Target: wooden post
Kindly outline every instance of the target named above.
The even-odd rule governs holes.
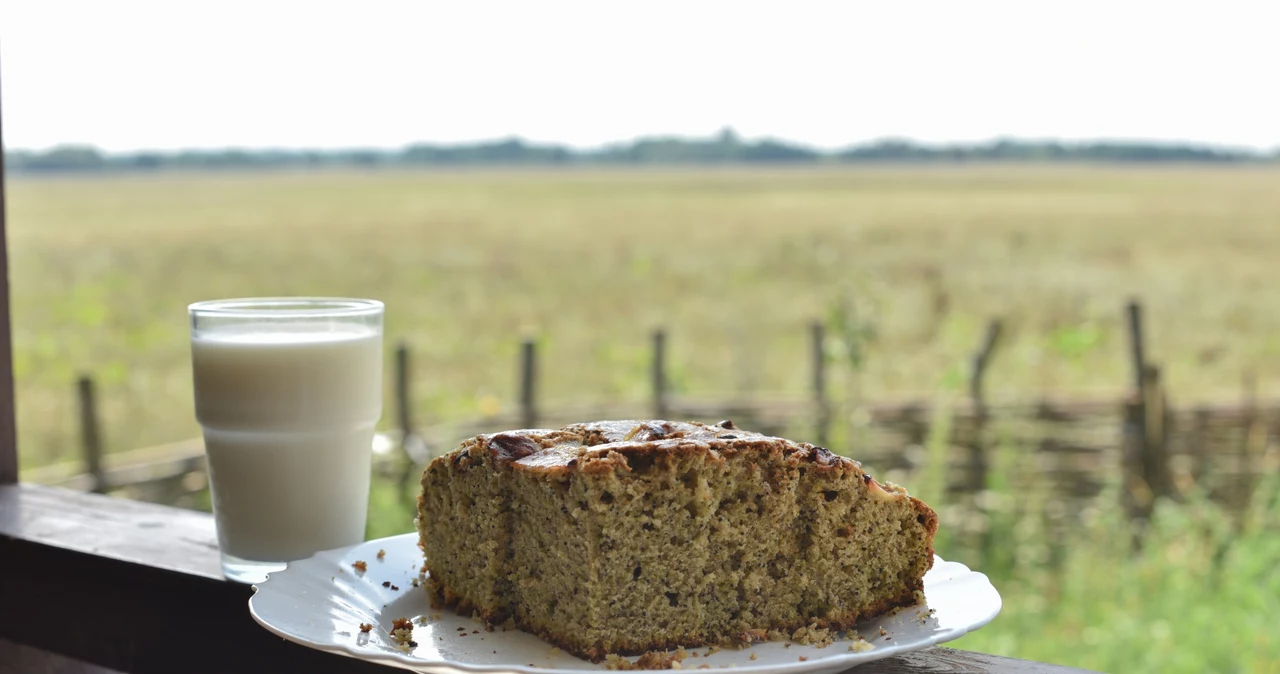
[[[1249,371],[1243,376],[1243,439],[1240,449],[1239,467],[1242,475],[1241,496],[1241,505],[1250,502],[1261,479],[1259,471],[1262,467],[1259,462],[1265,452],[1267,444],[1267,425],[1258,411],[1256,373]],[[1237,518],[1237,527],[1243,523],[1242,518]]]
[[[395,360],[395,382],[397,422],[401,431],[401,438],[402,444],[412,433],[411,404],[409,386],[409,349],[406,343],[402,341],[397,345]]]
[[[815,410],[815,440],[818,445],[824,446],[828,443],[831,418],[831,411],[826,389],[825,327],[821,321],[814,321],[811,326],[812,384],[812,392]]]
[[[1131,300],[1127,306],[1127,322],[1130,340],[1131,360],[1133,368],[1134,390],[1141,390],[1144,382],[1144,369],[1146,365],[1143,327],[1142,322],[1142,308],[1137,300]]]
[[[520,370],[520,399],[521,421],[522,427],[528,429],[536,428],[537,423],[536,396],[536,344],[534,340],[526,338],[523,342],[521,351]]]
[[[1257,389],[1257,381],[1256,372],[1249,371],[1244,374],[1243,381],[1244,434],[1243,454],[1244,460],[1242,467],[1246,475],[1253,475],[1252,455],[1261,455],[1266,445],[1266,426],[1258,412]]]
[[[410,351],[406,342],[400,341],[397,347],[395,358],[396,421],[401,431],[400,444],[403,461],[398,481],[402,503],[413,505],[413,490],[417,488],[416,478],[419,474],[419,467],[429,461],[430,449],[424,439],[415,432],[412,416],[412,398],[410,386]]]
[[[1146,479],[1143,461],[1147,446],[1147,396],[1143,393],[1146,368],[1141,306],[1137,300],[1131,300],[1126,306],[1126,314],[1133,371],[1133,386],[1124,403],[1122,419],[1122,455],[1121,459],[1123,482],[1121,499],[1122,505],[1135,529],[1133,543],[1135,549],[1140,545],[1142,529],[1145,525],[1154,497],[1151,486]]]
[[[1126,397],[1123,403],[1122,420],[1122,429],[1121,472],[1122,478],[1121,495],[1121,505],[1132,528],[1131,544],[1135,551],[1140,547],[1142,533],[1153,498],[1150,488],[1143,475],[1142,462],[1144,437],[1140,429],[1144,424],[1145,409],[1142,403],[1141,391],[1137,391]]]
[[[669,412],[667,397],[666,357],[666,336],[664,328],[658,328],[653,331],[652,338],[652,358],[651,367],[653,412],[655,419],[666,419]]]
[[[991,319],[988,324],[986,332],[982,342],[972,358],[970,384],[970,396],[976,413],[985,413],[986,408],[983,385],[985,374],[1002,333],[1002,323],[1000,319]]]
[[[1145,415],[1145,442],[1142,461],[1144,478],[1151,489],[1153,497],[1166,497],[1173,494],[1168,464],[1168,424],[1170,420],[1166,393],[1161,381],[1160,368],[1149,364],[1145,369],[1142,393]]]
[[[1161,383],[1160,368],[1148,364],[1143,371],[1142,387],[1125,404],[1125,425],[1126,431],[1122,462],[1125,482],[1123,493],[1124,507],[1136,525],[1134,541],[1135,550],[1141,543],[1141,532],[1152,514],[1156,498],[1171,496],[1174,490],[1168,464],[1168,426],[1170,419],[1166,394]],[[1134,428],[1142,429],[1140,433],[1128,432]]]
[[[1193,413],[1193,436],[1192,459],[1190,467],[1190,476],[1192,483],[1198,487],[1203,488],[1208,469],[1212,440],[1210,436],[1210,411],[1204,407],[1197,407]]]
[[[9,283],[7,249],[5,181],[3,137],[3,124],[0,122],[0,485],[16,483],[18,479],[18,464],[16,438],[14,386],[12,368],[11,331],[9,297]]]
[[[77,385],[82,446],[86,473],[91,477],[91,491],[95,493],[104,493],[107,488],[102,462],[102,448],[99,422],[97,414],[94,381],[89,376],[80,376]]]
[[[1002,322],[998,319],[990,319],[983,340],[974,354],[972,360],[969,392],[973,409],[973,425],[967,442],[969,465],[969,471],[967,489],[974,494],[986,488],[989,467],[985,439],[985,430],[988,420],[988,409],[986,405],[983,385],[986,372],[999,341],[1002,330]]]

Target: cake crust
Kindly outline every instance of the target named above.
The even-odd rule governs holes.
[[[654,650],[762,640],[767,630],[793,631],[810,625],[839,630],[922,598],[924,572],[932,566],[937,513],[900,487],[875,481],[857,462],[820,447],[738,429],[729,420],[715,425],[654,420],[624,420],[576,424],[556,430],[521,430],[478,436],[433,461],[424,471],[417,523],[430,577],[425,585],[435,603],[497,623],[508,621],[567,651],[598,662],[608,654],[635,655]]]

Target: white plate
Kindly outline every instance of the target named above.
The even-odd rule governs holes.
[[[482,623],[446,610],[432,610],[426,592],[412,585],[423,562],[415,534],[407,534],[322,553],[291,564],[256,586],[248,607],[255,620],[278,636],[316,649],[421,672],[516,672],[548,674],[601,670],[605,667],[556,650],[539,638],[517,630],[486,632]],[[775,673],[836,673],[857,664],[928,647],[957,638],[990,622],[1001,611],[1001,598],[984,574],[973,572],[963,565],[938,559],[924,579],[927,605],[904,609],[891,616],[863,621],[857,631],[876,647],[861,653],[848,651],[850,640],[838,641],[824,648],[779,642],[760,643],[743,650],[722,650],[709,657],[690,657],[681,664],[686,671],[705,664],[716,670],[732,664],[736,672]],[[417,646],[408,653],[400,651],[389,635],[394,618],[412,618]],[[351,565],[358,560],[366,561],[367,571],[359,574]],[[373,624],[371,633],[361,634],[360,623]],[[705,654],[707,647],[687,649]],[[382,586],[385,581],[399,589]],[[888,637],[879,635],[882,626]]]

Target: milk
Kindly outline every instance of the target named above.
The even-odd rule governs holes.
[[[224,554],[245,560],[281,562],[308,557],[314,552],[358,543],[364,538],[373,432],[381,413],[382,379],[382,342],[379,330],[345,325],[330,333],[322,323],[312,333],[295,324],[286,332],[271,326],[240,326],[229,334],[196,334],[191,341],[196,415],[203,429],[219,543]]]

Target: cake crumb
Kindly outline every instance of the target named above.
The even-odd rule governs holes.
[[[879,631],[880,636],[887,636],[888,634],[886,630],[882,627],[881,628],[880,626]]]
[[[614,654],[606,654],[605,665],[606,669],[618,671],[629,670],[635,669],[634,665],[629,660]]]
[[[683,648],[679,648],[675,651],[670,653],[663,651],[649,651],[643,654],[633,662],[614,654],[606,654],[605,667],[610,670],[632,670],[683,669],[681,662],[690,655]]]
[[[750,654],[749,659],[753,661],[757,660],[758,655],[754,652]]]
[[[362,623],[359,626],[360,631],[363,633],[369,633],[373,628],[372,624]]]
[[[749,644],[766,641],[770,637],[764,630],[756,629],[742,631],[738,636],[738,641],[745,644]]]
[[[417,642],[412,640],[413,624],[408,618],[402,617],[393,620],[393,626],[390,634],[398,650],[407,653],[417,646]]]
[[[709,657],[720,651],[721,649],[719,646],[713,645],[708,648],[706,653],[703,657]]]
[[[391,585],[390,581],[384,581],[382,584],[383,587],[390,587]]]
[[[798,661],[803,662],[807,661],[809,659],[805,656],[798,656]]]
[[[849,645],[848,650],[852,652],[856,652],[860,653],[869,651],[875,648],[874,644],[868,642],[861,637],[859,637]]]
[[[711,666],[708,664],[702,664],[697,667],[697,669],[711,669]]]
[[[420,616],[417,620],[418,624],[424,626],[428,624],[428,618],[425,616]]]
[[[376,557],[378,558],[376,559],[382,560],[385,558],[386,552],[384,549],[380,549],[377,553]]]
[[[364,572],[367,570],[367,565],[365,561],[361,560],[356,560],[351,566],[357,570],[357,571]]]
[[[802,627],[796,630],[790,637],[792,641],[805,645],[811,645],[819,648],[823,648],[830,645],[834,641],[834,637],[830,629],[820,627],[815,623],[806,627]]]

